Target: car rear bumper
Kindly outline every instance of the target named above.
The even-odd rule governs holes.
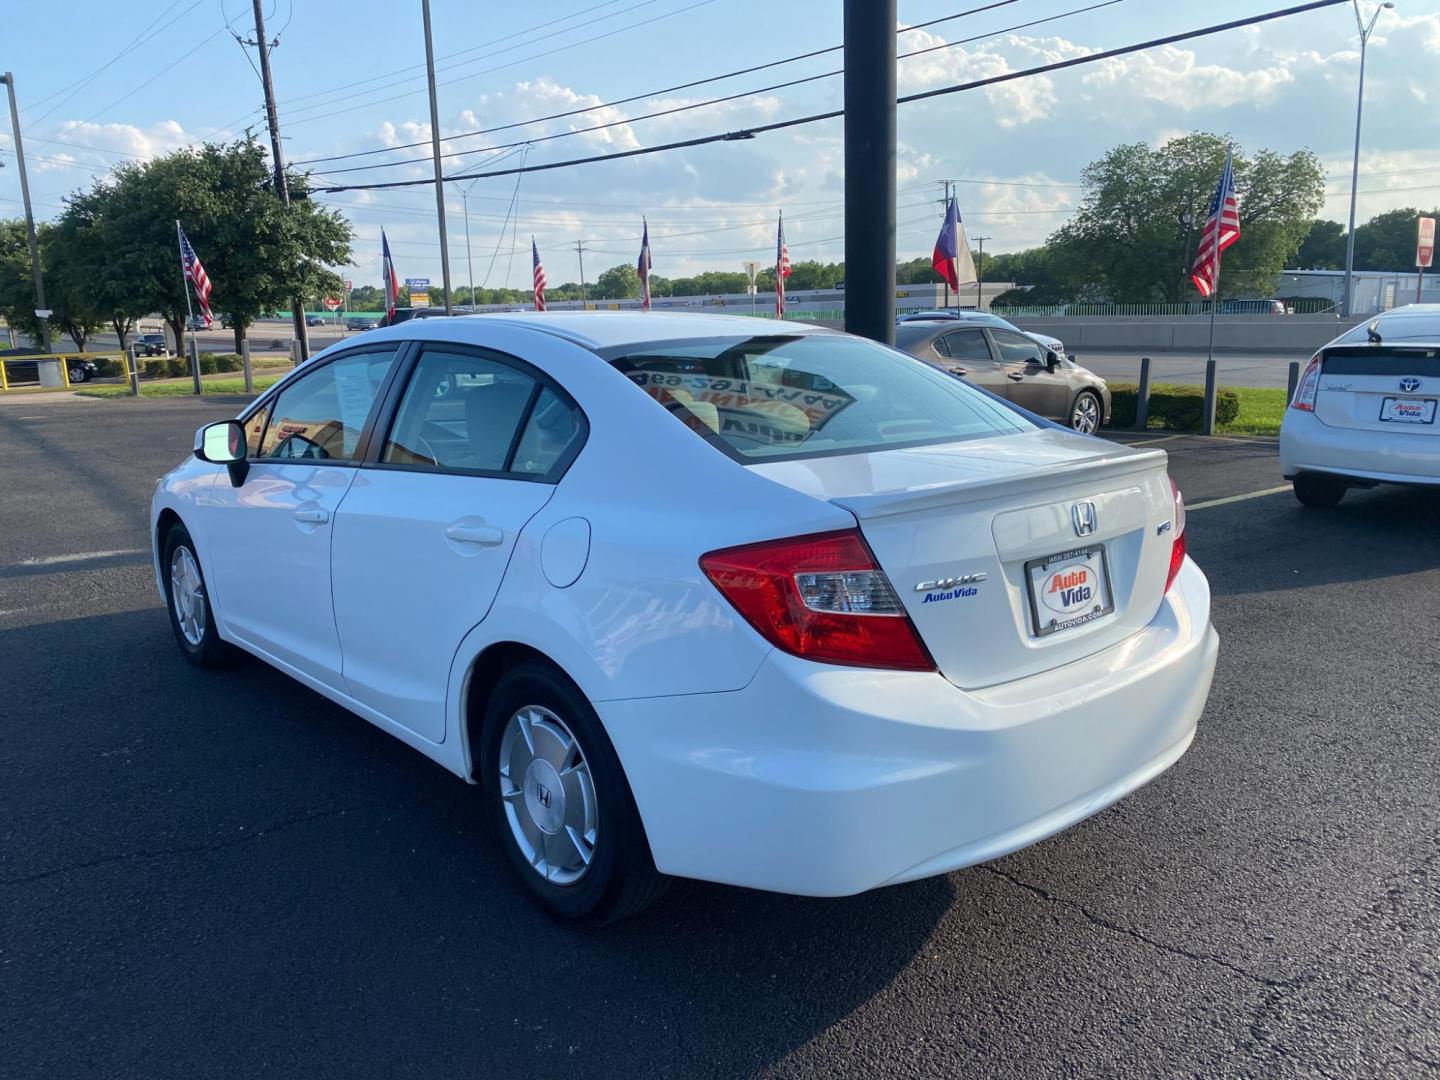
[[[1208,695],[1219,642],[1209,622],[1209,587],[1202,573],[1188,561],[1155,619],[1144,631],[1104,652],[1050,672],[979,691],[962,691],[938,675],[831,667],[772,652],[748,687],[736,692],[596,703],[624,765],[658,868],[671,874],[796,894],[845,895],[942,873],[1006,854],[1058,832],[1122,798],[1170,767],[1188,748]]]
[[[1311,413],[1288,408],[1282,424],[1279,448],[1282,475],[1288,480],[1303,472],[1316,472],[1382,483],[1411,484],[1440,484],[1440,433],[1408,431],[1398,426],[1393,432],[1327,426]]]

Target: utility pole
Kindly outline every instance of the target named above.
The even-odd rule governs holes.
[[[474,282],[472,253],[471,248],[471,238],[468,214],[468,196],[470,192],[468,189],[461,189],[466,238],[466,250],[470,295],[470,304],[472,312],[477,305]],[[472,188],[476,182],[472,182]]]
[[[584,240],[577,240],[575,247],[579,259],[580,279],[582,308],[583,310],[586,300],[586,294],[585,275],[583,265],[583,258]]]
[[[942,215],[947,215],[950,201],[952,196],[952,181],[947,179],[940,182],[944,190],[944,197],[941,202],[942,210]],[[949,308],[949,287],[948,280],[942,280],[942,295],[943,299],[942,308]],[[958,294],[957,296],[957,307],[958,305]]]
[[[1360,37],[1360,55],[1355,134],[1346,252],[1342,316],[1347,317],[1351,315],[1353,306],[1352,285],[1354,254],[1354,239],[1363,107],[1363,100],[1367,45],[1381,12],[1394,7],[1393,2],[1386,2],[1377,7],[1367,24],[1363,21],[1358,0],[1351,0]]]
[[[895,343],[896,128],[896,90],[897,0],[844,0],[844,118],[846,302],[845,330],[887,344]]]
[[[253,43],[258,49],[268,125],[271,138],[276,191],[283,203],[288,206],[290,201],[281,144],[281,138],[269,56],[270,44],[265,30],[262,0],[252,0],[257,40]],[[295,339],[298,344],[300,363],[305,362],[309,356],[309,345],[302,298],[297,294],[292,300],[292,316]]]
[[[992,238],[978,235],[975,239],[978,245],[978,260],[976,265],[977,273],[977,311],[983,311],[983,286],[984,274],[983,270],[984,242]]]
[[[32,268],[41,351],[48,354],[51,350],[51,338],[47,308],[44,295],[43,274],[29,191],[13,74],[6,71],[0,78],[7,85],[15,152],[25,217]],[[46,311],[47,315],[38,315],[42,311]]]
[[[448,243],[440,146],[438,111],[430,7],[429,0],[422,0],[422,7],[431,126],[431,140],[435,182],[435,188],[446,315],[453,315],[453,304],[448,253]]]

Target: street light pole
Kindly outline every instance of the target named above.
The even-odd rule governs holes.
[[[430,117],[431,121],[431,140],[435,182],[440,248],[446,315],[453,315],[453,304],[448,256],[448,244],[441,156],[432,32],[429,0],[422,0],[422,13],[425,42]]]
[[[1367,24],[1364,20],[1359,7],[1359,0],[1351,0],[1360,37],[1360,59],[1354,149],[1347,238],[1342,314],[1347,317],[1352,314],[1353,298],[1352,285],[1354,254],[1354,240],[1358,183],[1358,171],[1361,141],[1366,53],[1368,41],[1382,10],[1393,9],[1394,4],[1388,1],[1377,7]]]
[[[16,160],[24,210],[31,261],[37,312],[47,310],[44,293],[42,268],[28,185],[13,74],[6,71],[0,78],[7,85]],[[51,349],[51,339],[48,316],[37,315],[41,351],[48,354]]]
[[[461,193],[466,235],[466,249],[470,296],[470,305],[473,312],[477,304],[475,293],[471,247],[471,238],[468,214],[468,190],[462,189]]]

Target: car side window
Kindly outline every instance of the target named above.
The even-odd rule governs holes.
[[[1045,364],[1045,353],[1041,346],[1031,339],[1013,331],[996,328],[989,331],[1000,356],[1001,361],[1007,363],[1024,363]]]
[[[993,359],[983,331],[978,328],[967,328],[950,332],[941,339],[948,348],[948,355],[953,358],[977,361],[989,361]]]
[[[560,462],[571,454],[582,435],[582,422],[577,410],[545,386],[536,400],[516,448],[511,470],[517,474],[539,476],[548,475]]]
[[[264,433],[272,410],[273,401],[267,401],[251,415],[245,423],[247,450],[247,456],[254,459],[260,455]]]
[[[539,387],[534,377],[494,359],[441,349],[425,349],[409,380],[383,451],[382,462],[459,471],[506,472]],[[534,452],[540,453],[538,434]]]
[[[399,348],[381,351],[358,353],[336,359],[297,379],[279,393],[273,404],[258,455],[259,459],[348,461],[354,458],[358,442],[381,387]]]
[[[951,354],[948,347],[946,336],[941,336],[936,338],[931,342],[931,346],[934,352],[941,357],[949,357]]]

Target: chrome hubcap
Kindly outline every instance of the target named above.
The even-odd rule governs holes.
[[[204,584],[192,553],[186,546],[176,547],[172,557],[170,567],[171,601],[180,630],[186,641],[195,646],[200,645],[204,637],[206,626]]]
[[[506,818],[517,846],[536,873],[553,884],[567,885],[577,882],[587,871],[593,858],[598,834],[597,805],[590,767],[577,738],[556,714],[541,706],[528,706],[516,711],[507,723],[501,739],[498,768],[500,787]]]
[[[1084,394],[1077,400],[1072,418],[1072,428],[1082,433],[1094,433],[1099,425],[1099,410],[1095,399],[1088,394]]]

